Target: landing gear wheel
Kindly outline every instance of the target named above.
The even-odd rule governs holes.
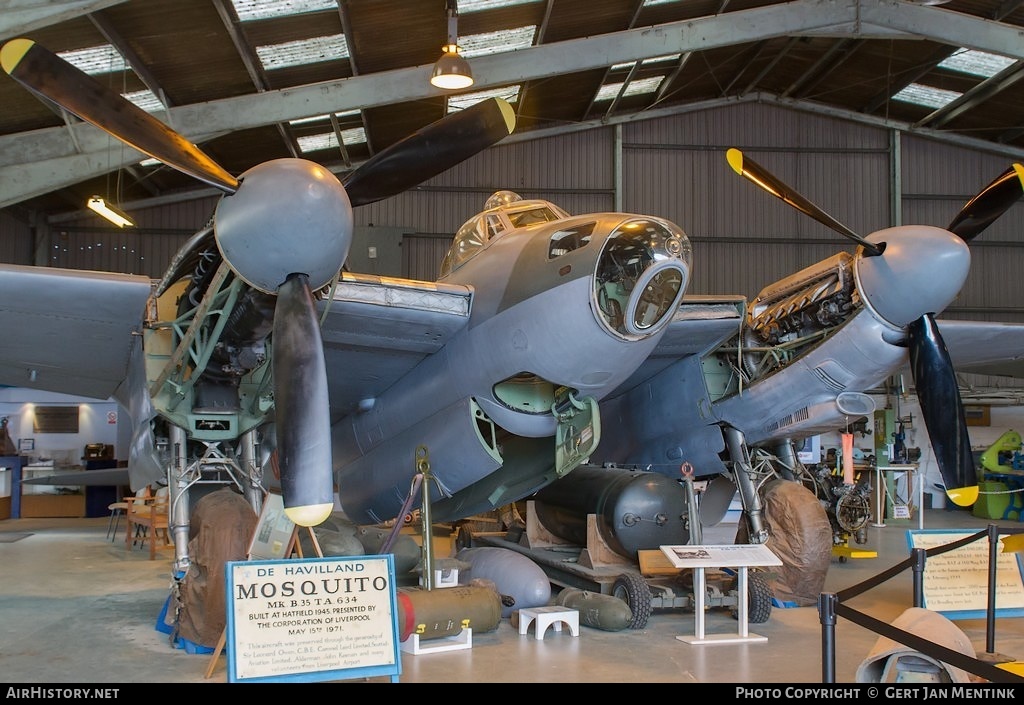
[[[761,574],[748,571],[747,581],[748,617],[748,623],[762,623],[767,622],[771,615],[773,594],[770,586],[765,578]],[[733,608],[732,614],[734,618],[738,618],[738,610]]]
[[[641,629],[646,625],[651,613],[652,594],[649,585],[640,575],[632,573],[623,573],[618,576],[613,585],[611,595],[627,602],[632,614],[632,619],[628,625],[629,629]]]
[[[472,531],[466,526],[460,526],[457,530],[455,535],[454,542],[456,551],[471,548],[473,545],[473,540]]]

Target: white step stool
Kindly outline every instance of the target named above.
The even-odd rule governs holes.
[[[545,632],[549,626],[553,625],[555,632],[561,632],[563,621],[568,627],[573,637],[579,637],[579,612],[575,609],[570,609],[560,606],[542,606],[531,608],[524,608],[519,610],[519,634],[524,635],[528,633],[528,628],[532,621],[535,625],[535,636],[536,640],[543,640]]]

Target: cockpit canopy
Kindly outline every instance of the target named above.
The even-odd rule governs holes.
[[[513,229],[524,228],[570,217],[568,213],[552,203],[542,200],[525,200],[513,191],[501,190],[490,196],[485,204],[485,210],[464,223],[456,233],[451,247],[441,264],[439,276],[443,277],[449,274],[478,253],[492,240]]]

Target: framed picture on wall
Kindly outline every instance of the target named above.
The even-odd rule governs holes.
[[[35,448],[35,438],[23,438],[19,440],[19,452],[23,453],[26,452],[33,451]]]

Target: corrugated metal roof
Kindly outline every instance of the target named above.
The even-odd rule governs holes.
[[[1024,22],[1024,0],[952,0],[937,7],[907,1],[754,0],[529,0],[506,4],[462,0],[457,17],[458,37],[497,37],[499,53],[471,57],[477,84],[465,92],[516,85],[517,139],[616,121],[631,121],[665,111],[758,95],[759,100],[803,107],[1018,156],[1024,154],[1024,47],[1019,38]],[[233,175],[267,159],[300,155],[343,172],[446,113],[447,95],[426,82],[449,32],[446,0],[349,0],[282,3],[288,6],[309,5],[308,11],[240,19],[240,11],[283,4],[248,1],[239,9],[229,0],[95,0],[88,2],[60,0],[0,16],[0,40],[23,35],[58,53],[112,44],[130,68],[98,76],[122,92],[150,89],[170,110],[155,113],[195,141]],[[34,97],[5,74],[0,78],[0,172],[0,205],[54,213],[69,210],[93,193],[109,193],[110,173],[123,169],[118,201],[149,198],[197,188],[196,182],[163,166],[120,165],[120,145],[79,145],[67,124],[77,123]],[[201,111],[176,119],[175,108],[206,105],[266,93],[266,98],[211,134],[202,134]],[[266,47],[319,40],[331,36],[347,50],[278,69],[265,62]],[[1005,57],[1010,65],[988,78],[940,63],[965,47]],[[959,94],[955,104],[938,110],[892,98],[911,83]],[[28,195],[10,185],[21,165],[52,161],[51,175]],[[302,110],[318,87],[340,88],[333,123],[328,112]],[[530,48],[502,47],[499,39],[522,27],[535,27]],[[331,131],[355,136],[342,145],[323,138],[324,149],[303,154],[300,145]],[[61,158],[95,151],[90,169],[68,170]],[[602,86],[622,88],[602,100]],[[315,116],[321,119],[293,125],[290,120]],[[653,88],[634,92],[646,80]]]

